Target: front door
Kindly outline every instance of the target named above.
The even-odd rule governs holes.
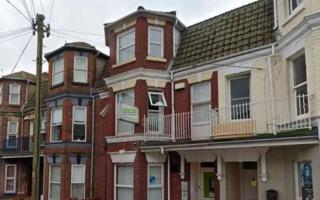
[[[201,173],[201,200],[216,200],[216,196],[215,179],[215,175],[214,168],[202,168]]]
[[[242,178],[243,197],[242,200],[258,200],[258,192],[257,188],[258,188],[257,174],[257,170],[256,166],[257,166],[255,162],[252,162],[248,163],[243,163]]]

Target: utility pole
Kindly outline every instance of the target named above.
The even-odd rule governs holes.
[[[48,38],[50,30],[50,26],[45,26],[44,23],[45,16],[41,14],[36,14],[36,21],[33,25],[34,32],[37,32],[37,48],[36,71],[36,91],[35,114],[35,120],[34,122],[35,132],[33,140],[33,154],[32,177],[32,200],[39,200],[39,189],[40,181],[39,183],[40,171],[39,173],[40,165],[40,144],[39,140],[40,136],[41,116],[41,107],[42,103],[41,88],[42,65],[43,45],[43,40],[45,31]]]

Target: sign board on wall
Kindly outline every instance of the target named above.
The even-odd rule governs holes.
[[[121,120],[132,123],[139,123],[139,112],[138,108],[134,106],[131,106],[124,104],[121,105],[120,113],[119,115]]]
[[[189,182],[183,181],[181,183],[181,199],[184,200],[188,200],[188,183]]]

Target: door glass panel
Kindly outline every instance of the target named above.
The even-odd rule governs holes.
[[[215,192],[214,183],[215,185],[214,178],[214,172],[203,172],[203,197],[206,198],[215,198]]]

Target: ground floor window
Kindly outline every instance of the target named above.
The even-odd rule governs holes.
[[[72,165],[71,174],[71,198],[84,199],[85,197],[85,165]]]
[[[163,165],[161,164],[149,164],[148,169],[148,200],[162,200],[163,198]]]
[[[297,175],[297,192],[299,199],[313,199],[313,189],[312,170],[312,165],[310,161],[304,161],[302,162],[298,162],[296,163]]]
[[[116,183],[115,188],[115,192],[116,200],[133,200],[133,175],[134,177],[133,166],[131,165],[116,165],[115,169],[116,171],[115,181]]]
[[[61,166],[59,165],[50,165],[50,169],[49,188],[49,199],[52,200],[60,200],[60,195],[61,187],[60,189],[61,183]]]
[[[14,164],[8,164],[6,165],[5,166],[5,193],[15,193],[16,191],[16,165]]]

